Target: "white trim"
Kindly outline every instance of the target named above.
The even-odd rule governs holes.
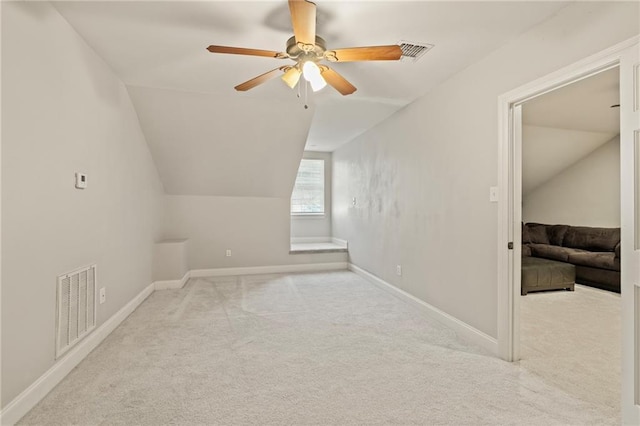
[[[126,318],[154,291],[154,284],[150,284],[145,288],[132,300],[106,321],[91,334],[87,336],[72,349],[55,363],[52,367],[9,403],[0,414],[0,425],[12,425],[17,422],[26,414],[62,380]]]
[[[190,277],[191,273],[190,271],[187,271],[181,280],[168,280],[156,281],[153,283],[154,287],[154,290],[177,289],[182,289]]]
[[[462,321],[416,297],[398,288],[363,269],[349,262],[348,269],[363,277],[379,288],[418,308],[427,315],[454,330],[459,337],[467,341],[477,345],[487,350],[494,355],[498,356],[498,343],[496,339]]]
[[[618,63],[623,52],[629,48],[640,42],[640,36],[635,36],[593,55],[586,58],[512,90],[498,97],[501,101],[513,104],[521,103],[575,82],[589,77],[596,73],[615,67]]]
[[[637,180],[640,161],[636,152],[640,130],[640,115],[636,109],[636,103],[640,98],[639,89],[640,39],[639,44],[626,50],[620,59],[620,175],[621,249],[621,286],[622,318],[621,397],[622,424],[640,425],[640,359],[640,331],[639,327],[640,309],[638,298],[640,283],[640,251],[634,247],[634,240],[637,235],[639,186]]]
[[[507,249],[508,242],[512,241],[513,225],[520,222],[517,211],[513,214],[514,201],[519,197],[513,195],[509,190],[514,178],[514,173],[521,173],[521,170],[510,171],[510,163],[513,159],[513,152],[520,153],[520,147],[514,147],[512,137],[512,107],[528,100],[618,65],[624,51],[639,43],[640,36],[635,36],[600,52],[501,95],[498,99],[498,112],[499,162],[498,185],[500,195],[498,209],[498,293],[497,297],[498,303],[498,341],[499,357],[509,361],[517,360],[519,340],[519,331],[515,324],[515,316],[519,309],[519,289],[515,288],[512,251]],[[521,192],[521,187],[512,189]]]
[[[331,242],[338,245],[343,246],[346,248],[348,248],[348,241],[346,240],[340,239],[333,237],[331,238]]]
[[[332,238],[330,237],[291,237],[290,239],[290,243],[293,244],[318,243],[328,243],[332,242]]]
[[[260,266],[254,267],[245,267],[223,268],[191,270],[190,277],[201,277],[224,276],[247,275],[259,274],[280,273],[305,272],[317,271],[340,270],[345,270],[349,268],[347,262],[336,262],[332,263],[303,264],[291,265]]]
[[[291,212],[291,218],[294,219],[324,219],[327,215],[327,214],[323,212],[311,213],[295,213]]]
[[[292,244],[310,244],[325,243],[334,244],[342,248],[348,248],[348,240],[339,239],[334,237],[291,237],[290,242]]]

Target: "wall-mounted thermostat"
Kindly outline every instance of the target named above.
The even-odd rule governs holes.
[[[75,175],[76,179],[75,183],[75,187],[79,189],[85,189],[87,186],[87,175],[83,173],[76,172]]]

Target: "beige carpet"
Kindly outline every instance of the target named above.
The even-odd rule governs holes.
[[[531,293],[521,298],[521,366],[547,383],[564,391],[573,396],[597,407],[599,411],[611,418],[616,424],[620,423],[621,310],[620,295],[586,286],[576,285],[575,292],[557,291]]]
[[[380,424],[505,425],[614,424],[610,413],[549,383],[518,365],[505,362],[459,340],[451,330],[420,314],[417,310],[352,273],[343,272],[249,276],[190,280],[184,289],[155,292],[82,363],[22,420],[21,424],[137,425],[194,424],[246,425],[376,425]]]

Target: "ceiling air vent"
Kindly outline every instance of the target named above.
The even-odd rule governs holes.
[[[421,43],[417,43],[405,41],[400,41],[399,46],[401,47],[402,53],[401,60],[406,61],[410,61],[415,62],[425,54],[425,53],[435,46],[431,44]]]

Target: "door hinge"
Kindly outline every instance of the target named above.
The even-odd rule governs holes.
[[[514,247],[513,242],[508,242],[508,248],[509,250],[513,250]]]

